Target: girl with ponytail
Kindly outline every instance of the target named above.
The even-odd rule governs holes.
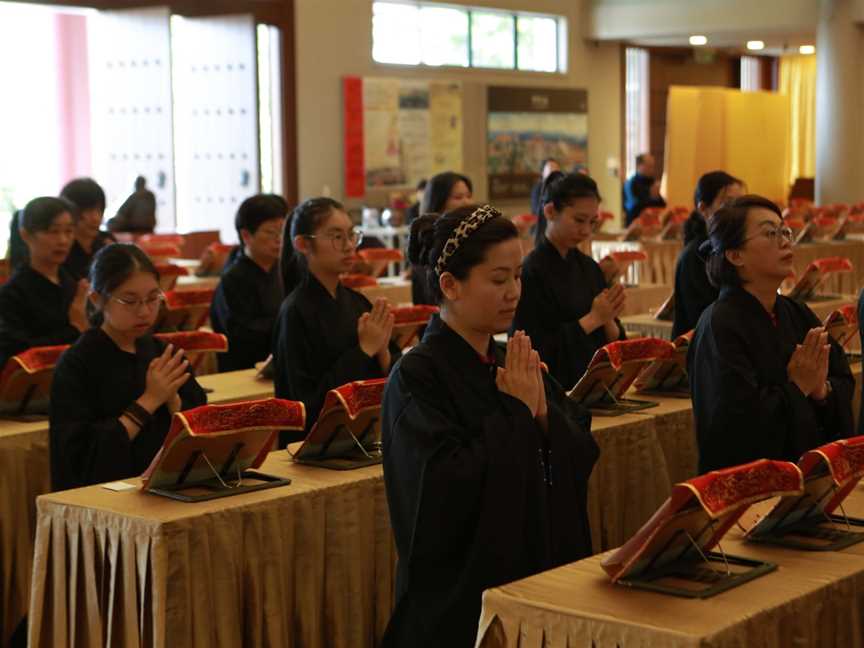
[[[608,289],[603,272],[597,263],[579,249],[579,245],[590,238],[597,222],[600,197],[595,181],[586,175],[555,172],[548,177],[544,187],[543,211],[545,223],[535,249],[524,259],[523,292],[513,324],[513,330],[522,329],[530,336],[553,377],[566,388],[572,388],[582,376],[595,352],[605,344],[626,337],[618,319],[624,307],[625,297],[622,285],[617,284]]]
[[[50,438],[52,485],[56,491],[141,475],[164,442],[173,412],[205,404],[206,396],[192,375],[182,351],[165,345],[151,335],[163,298],[156,269],[141,248],[126,244],[111,244],[96,252],[90,271],[90,293],[87,306],[91,326],[60,359],[55,369],[50,398]]]
[[[380,298],[373,304],[363,295],[341,285],[340,275],[349,271],[353,263],[357,246],[362,237],[341,204],[333,199],[320,197],[307,200],[296,207],[285,222],[280,267],[286,297],[276,320],[272,344],[275,396],[303,402],[306,408],[307,431],[315,423],[328,391],[352,381],[388,376],[392,364],[400,355],[400,350],[391,340],[394,318],[388,300]],[[280,441],[282,446],[296,439],[284,434]]]
[[[521,292],[522,251],[515,226],[492,206],[464,206],[438,216],[421,216],[412,223],[411,263],[426,270],[419,278],[442,311],[428,324],[422,342],[403,357],[390,376],[382,407],[384,473],[391,520],[399,555],[395,609],[382,642],[384,647],[474,646],[484,590],[591,554],[586,508],[587,480],[599,452],[590,434],[590,415],[570,402],[556,382],[542,371],[540,360],[529,337],[518,331],[502,350],[491,336],[509,330]]]

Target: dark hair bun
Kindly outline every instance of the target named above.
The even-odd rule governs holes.
[[[435,227],[436,223],[439,218],[438,214],[424,214],[413,221],[410,228],[408,246],[408,258],[412,265],[419,266],[429,266],[431,262],[429,257],[435,242]]]

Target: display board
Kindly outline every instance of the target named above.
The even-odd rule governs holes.
[[[544,159],[555,158],[565,170],[587,163],[588,144],[587,91],[579,89],[548,89],[517,87],[488,87],[487,147],[487,166],[489,181],[489,196],[491,200],[518,198],[528,198],[533,185],[539,177],[540,165]]]
[[[348,197],[363,197],[368,188],[391,188],[412,186],[422,179],[447,170],[462,170],[462,85],[454,82],[430,82],[396,78],[344,77],[343,82],[344,116],[345,192]]]

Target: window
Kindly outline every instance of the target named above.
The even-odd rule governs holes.
[[[637,155],[650,151],[649,76],[649,55],[647,50],[639,48],[627,48],[625,55],[626,70],[625,89],[626,112],[625,121],[625,138],[626,154],[625,167],[626,171],[625,176],[630,177],[635,171],[635,159]]]
[[[563,17],[480,8],[462,7],[426,2],[401,2],[397,0],[376,0],[373,4],[373,61],[392,64],[489,68],[556,73],[566,71],[566,21]]]
[[[743,91],[758,91],[762,89],[761,84],[761,66],[759,57],[742,56],[740,62],[740,89]]]

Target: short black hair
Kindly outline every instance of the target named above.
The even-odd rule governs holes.
[[[435,214],[427,214],[417,218],[412,223],[409,236],[408,257],[414,268],[414,272],[425,273],[426,286],[434,302],[440,304],[443,298],[436,269],[437,263],[448,241],[458,227],[478,209],[477,205],[461,207],[439,216]],[[515,226],[509,219],[498,216],[487,221],[464,240],[453,255],[447,260],[445,269],[459,280],[465,280],[473,267],[483,262],[490,247],[496,244],[519,237]]]
[[[600,202],[601,198],[597,184],[590,176],[580,173],[570,173],[566,174],[560,171],[556,171],[551,173],[543,183],[542,194],[542,205],[552,203],[556,210],[562,210],[572,201],[581,198],[595,198]]]
[[[66,199],[75,205],[81,211],[85,210],[96,209],[104,213],[106,206],[106,198],[104,190],[96,181],[88,177],[74,179],[65,185],[60,192],[60,196]],[[73,216],[77,219],[79,214],[76,212]]]
[[[253,235],[263,223],[269,220],[286,217],[289,211],[288,205],[284,198],[275,194],[258,194],[245,199],[239,207],[235,217],[235,226],[240,240],[242,241],[241,230],[246,230]]]
[[[737,269],[726,257],[725,252],[743,247],[746,238],[748,213],[753,209],[767,209],[782,219],[782,212],[774,202],[761,196],[751,194],[734,199],[716,211],[710,221],[708,233],[709,238],[703,245],[707,246],[706,270],[710,283],[717,288],[742,286],[743,282]]]
[[[636,166],[642,165],[646,158],[646,157],[650,155],[649,153],[642,153],[637,155],[635,160],[636,162]]]
[[[698,180],[694,195],[694,204],[697,208],[700,203],[708,205],[712,204],[723,190],[728,187],[735,184],[744,185],[741,180],[721,170],[717,170],[703,174]]]
[[[424,191],[428,183],[428,179],[424,178],[417,183],[415,191]]]

